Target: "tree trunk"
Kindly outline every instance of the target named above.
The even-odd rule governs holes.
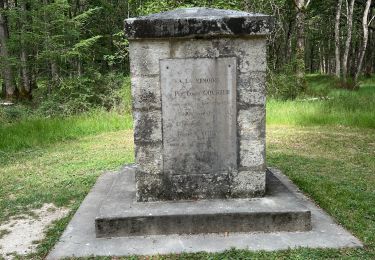
[[[314,43],[312,40],[310,50],[310,73],[313,73],[314,71]]]
[[[83,73],[82,72],[82,64],[79,58],[77,61],[77,73],[78,77],[81,77]]]
[[[26,44],[24,39],[21,39],[21,52],[20,56],[21,66],[21,78],[22,82],[20,90],[20,95],[22,98],[30,100],[32,98],[31,91],[32,93],[31,83],[31,79],[28,66],[28,54],[26,48]],[[21,25],[22,29],[22,33],[26,33],[25,27],[25,23],[27,23],[28,19],[26,3],[22,1],[21,6],[21,7],[23,14],[22,16],[23,20]]]
[[[20,90],[20,94],[22,98],[30,100],[32,98],[31,91],[32,91],[31,86],[31,82],[30,75],[27,62],[27,53],[25,48],[23,47],[21,51],[20,59],[21,61],[21,74],[22,84]]]
[[[304,44],[305,38],[304,36],[305,24],[304,0],[295,0],[296,2],[295,1],[297,8],[296,18],[297,38],[296,59],[297,64],[296,65],[296,71],[297,77],[301,79],[302,78],[304,77],[305,67],[305,48]]]
[[[366,5],[363,16],[362,24],[363,28],[363,42],[360,54],[359,62],[357,67],[357,71],[355,77],[355,81],[356,83],[361,73],[363,64],[363,61],[365,54],[367,46],[368,38],[368,17],[371,4],[371,1],[373,0],[367,0]]]
[[[369,22],[368,23],[369,28],[368,43],[367,52],[365,56],[364,62],[365,66],[365,71],[366,77],[371,77],[371,75],[373,72],[373,67],[372,65],[373,61],[373,57],[374,49],[372,45],[374,41],[373,36],[373,29],[370,29],[371,24],[374,19],[375,19],[375,15],[373,15],[373,10],[370,6],[369,17],[371,17]]]
[[[53,60],[51,60],[50,65],[51,73],[51,77],[52,79],[48,86],[48,93],[50,94],[52,93],[52,89],[57,86],[59,78],[58,66],[56,62]]]
[[[318,50],[319,52],[319,62],[320,74],[324,74],[324,69],[323,69],[324,67],[322,51],[321,52],[321,48],[320,45]]]
[[[353,19],[353,13],[355,0],[351,0],[350,5],[348,8],[347,19],[347,36],[345,44],[345,48],[344,53],[342,65],[343,75],[344,78],[346,78],[348,73],[348,60],[352,35]]]
[[[286,63],[290,63],[291,59],[292,47],[292,41],[293,23],[294,23],[293,19],[290,19],[288,26],[288,29],[286,37],[285,51],[285,55]]]
[[[5,10],[5,4],[6,4],[4,0],[0,0],[0,56],[3,62],[2,77],[5,91],[5,99],[10,101],[16,99],[17,94],[17,90],[13,80],[12,66],[8,63],[9,57],[7,46],[7,41],[9,38],[8,26],[6,17],[2,11]]]
[[[336,60],[335,65],[335,74],[337,78],[340,78],[341,74],[340,54],[340,21],[342,4],[342,0],[337,0],[337,9],[335,23],[335,56]]]

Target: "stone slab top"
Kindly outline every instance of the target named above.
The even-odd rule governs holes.
[[[130,39],[155,38],[171,38],[175,37],[180,38],[199,38],[219,36],[266,36],[271,32],[273,25],[273,17],[267,15],[255,13],[249,13],[240,11],[217,9],[201,7],[183,8],[165,12],[134,18],[125,19],[125,34]]]

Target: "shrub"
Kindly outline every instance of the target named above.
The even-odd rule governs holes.
[[[37,112],[46,116],[67,116],[86,112],[96,108],[103,108],[108,111],[113,110],[120,112],[129,112],[131,108],[130,105],[130,80],[122,75],[112,73],[105,75],[96,72],[94,73],[78,77],[74,77],[62,79],[58,86],[53,90],[52,94],[48,95],[40,104]]]
[[[358,90],[359,88],[359,83],[357,82],[355,82],[355,80],[351,78],[346,78],[348,79],[340,79],[336,80],[336,87],[338,88],[350,90]]]
[[[279,72],[273,72],[269,70],[267,80],[267,95],[272,98],[284,100],[292,100],[296,98],[307,89],[305,79],[299,79],[294,71],[294,64],[288,64]]]
[[[29,117],[32,113],[31,109],[27,106],[22,104],[14,104],[16,105],[5,106],[1,106],[0,104],[0,124],[5,123],[10,123],[19,120]]]

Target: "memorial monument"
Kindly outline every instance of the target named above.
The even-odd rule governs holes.
[[[272,29],[272,20],[269,16],[235,11],[201,8],[189,8],[125,20],[125,29],[129,42],[133,104],[135,159],[136,164],[123,167],[119,172],[107,172],[101,176],[76,213],[52,252],[48,255],[47,259],[60,259],[66,257],[147,255],[192,252],[219,252],[232,248],[252,250],[277,250],[298,247],[328,248],[361,247],[362,243],[341,227],[304,195],[279,170],[266,168],[265,157],[265,119],[266,37]]]
[[[302,231],[310,229],[310,212],[304,208],[288,209],[287,202],[279,204],[284,210],[278,211],[273,208],[262,209],[260,202],[250,202],[246,199],[264,196],[266,189],[265,138],[265,114],[266,38],[272,28],[272,18],[265,15],[206,8],[187,8],[125,20],[125,30],[129,43],[133,106],[135,154],[136,165],[131,174],[120,178],[104,203],[96,220],[97,237],[125,236],[129,235],[203,233],[234,231]],[[126,185],[133,185],[134,191],[130,191]],[[130,175],[134,175],[134,180],[130,180]],[[257,206],[260,211],[254,211]]]
[[[233,11],[202,8],[188,8],[144,17],[125,20],[125,28],[130,44],[130,58],[132,81],[136,159],[137,201],[146,201],[192,199],[203,199],[263,196],[265,191],[265,90],[266,64],[266,37],[270,32],[272,21],[270,16]]]

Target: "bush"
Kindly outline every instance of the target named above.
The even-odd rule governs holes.
[[[267,85],[267,95],[275,99],[288,100],[293,100],[307,89],[306,87],[306,83],[305,79],[299,79],[294,71],[294,64],[287,64],[281,71],[276,73],[269,70],[268,72]]]
[[[37,111],[44,116],[66,116],[83,113],[98,108],[103,108],[108,111],[113,110],[120,112],[128,112],[131,110],[130,89],[130,82],[129,78],[122,75],[112,73],[105,75],[96,72],[91,74],[78,77],[66,78],[61,81],[57,87],[53,90],[52,94],[48,95],[40,104]]]
[[[5,123],[10,123],[19,120],[29,117],[32,113],[31,109],[27,106],[22,104],[14,104],[16,105],[5,106],[1,106],[0,104],[0,124]]]
[[[336,80],[336,87],[338,88],[350,90],[357,90],[359,89],[359,85],[358,81],[357,84],[354,79],[350,78],[346,78],[348,79],[340,79]]]

